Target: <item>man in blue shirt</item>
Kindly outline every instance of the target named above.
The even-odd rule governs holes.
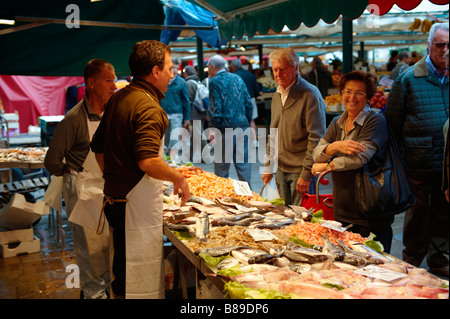
[[[225,70],[226,61],[222,56],[217,55],[212,57],[208,63],[208,71],[210,78],[209,90],[210,94],[210,106],[208,110],[211,126],[217,129],[214,136],[210,136],[210,141],[215,140],[216,144],[215,153],[215,174],[221,177],[228,178],[230,163],[234,162],[238,178],[242,181],[247,181],[250,186],[251,176],[251,163],[249,162],[248,145],[250,136],[249,127],[251,121],[252,121],[253,107],[248,91],[242,78]]]
[[[165,134],[165,148],[167,148],[167,154],[177,161],[188,161],[189,157],[184,155],[186,155],[188,151],[188,147],[187,143],[189,139],[188,127],[190,119],[190,103],[187,91],[186,81],[177,73],[181,64],[181,60],[178,57],[173,60],[173,68],[174,78],[169,84],[167,92],[165,94],[165,98],[161,100],[161,106],[167,114],[169,122],[169,125]],[[180,147],[183,152],[183,158],[178,156],[178,151]],[[182,133],[187,131],[187,136]]]

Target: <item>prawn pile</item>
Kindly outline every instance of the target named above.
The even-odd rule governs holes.
[[[338,240],[343,241],[347,246],[352,242],[358,242],[362,244],[367,239],[359,234],[348,231],[340,232],[323,226],[319,223],[303,222],[305,223],[298,223],[285,227],[278,231],[290,236],[295,235],[300,239],[312,245],[324,245],[323,236],[327,236],[333,244],[338,244]]]
[[[252,191],[253,197],[246,196],[236,195],[231,178],[225,178],[219,177],[212,173],[206,171],[198,174],[192,174],[187,180],[188,186],[189,184],[191,194],[194,196],[204,197],[212,199],[217,198],[228,197],[232,197],[240,200],[244,202],[251,200],[259,200],[262,198],[257,194]]]

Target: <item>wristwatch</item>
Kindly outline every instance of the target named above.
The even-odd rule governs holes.
[[[332,169],[330,165],[330,161],[329,163],[328,161],[326,167],[327,171],[332,171]]]

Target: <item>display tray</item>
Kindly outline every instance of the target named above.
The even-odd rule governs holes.
[[[382,247],[370,238],[365,238],[344,228],[337,222],[323,219],[320,211],[312,212],[301,206],[285,206],[279,202],[267,203],[257,194],[247,197],[230,193],[230,181],[192,167],[178,168],[186,175],[192,196],[186,206],[180,208],[177,195],[164,195],[164,233],[178,251],[187,258],[204,277],[211,281],[219,291],[223,291],[225,297],[238,298],[266,298],[280,297],[285,298],[354,299],[397,299],[416,298],[437,299],[448,298],[448,282],[430,274],[424,269],[412,266],[386,253],[373,250]]]

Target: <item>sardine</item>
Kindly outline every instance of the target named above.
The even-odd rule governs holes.
[[[296,253],[290,250],[285,250],[282,255],[293,261],[306,263],[310,262],[310,258],[308,258],[305,256],[301,254]]]
[[[213,257],[225,256],[226,255],[231,253],[232,251],[241,249],[250,248],[247,246],[226,246],[224,247],[219,247],[205,248],[201,248],[195,251],[194,253],[198,255],[200,253],[204,253]]]
[[[215,202],[220,204],[221,205],[225,206],[236,207],[236,204],[239,205],[246,207],[252,207],[242,201],[232,197],[225,197],[220,199],[218,198],[215,199]]]
[[[333,260],[337,261],[341,261],[344,259],[345,253],[343,249],[336,245],[330,242],[327,235],[323,236],[324,235],[321,236],[324,242],[324,245],[322,251],[325,254],[330,255]]]
[[[218,270],[222,270],[230,268],[238,264],[239,264],[239,260],[233,257],[228,257],[230,258],[227,258],[218,263],[216,267]]]
[[[198,216],[198,218],[196,224],[196,237],[201,241],[206,241],[206,236],[209,231],[209,219],[207,214],[205,213],[200,213]]]
[[[187,200],[187,203],[195,203],[203,205],[214,205],[215,203],[215,202],[207,198],[195,196],[196,197],[192,197]]]
[[[342,262],[347,263],[351,265],[358,266],[365,266],[367,263],[366,259],[362,257],[346,252],[342,261]]]
[[[293,221],[288,221],[280,222],[269,224],[261,224],[255,225],[255,228],[262,229],[269,229],[273,230],[275,229],[279,229],[292,224],[296,222],[297,221],[291,220]]]

